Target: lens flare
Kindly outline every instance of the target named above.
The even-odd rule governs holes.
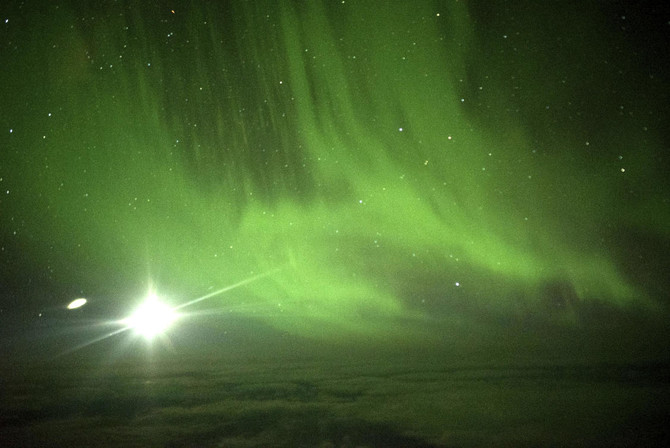
[[[79,308],[83,306],[87,303],[87,299],[83,298],[77,298],[67,305],[67,309],[71,310]]]

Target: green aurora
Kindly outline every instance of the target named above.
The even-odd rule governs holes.
[[[32,23],[6,24],[17,47],[3,48],[3,115],[2,209],[3,241],[24,251],[32,269],[43,272],[44,283],[91,297],[108,297],[118,309],[151,284],[175,304],[260,274],[269,275],[193,306],[251,317],[290,334],[328,340],[340,337],[443,337],[434,329],[468,325],[485,315],[516,319],[555,306],[565,310],[545,318],[576,326],[575,304],[602,303],[619,308],[658,309],[668,299],[625,266],[625,254],[632,254],[630,235],[643,233],[667,243],[669,210],[662,149],[662,98],[651,95],[665,80],[646,76],[627,80],[614,72],[632,62],[632,50],[591,13],[576,21],[577,13],[553,11],[571,20],[543,19],[519,12],[534,28],[506,35],[504,18],[491,18],[477,2],[394,2],[391,8],[374,1],[255,2],[194,2],[182,5],[131,3],[45,8]],[[557,36],[583,35],[583,41],[565,38],[556,51]],[[607,94],[596,91],[599,83],[607,83]],[[625,89],[636,82],[642,93]],[[73,299],[54,296],[53,304]]]

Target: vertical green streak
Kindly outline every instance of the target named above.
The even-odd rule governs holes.
[[[449,307],[459,300],[502,313],[513,312],[520,302],[532,307],[546,282],[566,282],[581,299],[605,299],[620,304],[635,301],[641,295],[619,274],[607,250],[597,245],[598,229],[615,214],[601,204],[611,204],[611,181],[564,177],[579,165],[559,156],[535,157],[523,126],[488,129],[468,116],[467,109],[467,61],[477,50],[466,5],[452,1],[437,11],[433,2],[406,2],[380,9],[377,2],[292,2],[225,5],[195,5],[157,24],[138,11],[126,19],[110,19],[76,44],[96,50],[97,37],[105,42],[95,53],[100,60],[79,74],[89,98],[78,83],[60,85],[52,100],[67,105],[69,130],[52,136],[47,142],[26,140],[37,161],[49,156],[49,171],[38,165],[26,171],[25,189],[45,194],[39,201],[26,196],[26,204],[50,204],[58,210],[47,218],[64,253],[78,245],[88,258],[70,272],[73,282],[91,282],[84,277],[95,274],[98,282],[110,274],[130,283],[144,282],[148,265],[157,283],[180,294],[198,294],[279,267],[279,273],[210,302],[299,334],[328,338],[343,334],[386,336],[418,332],[428,317],[422,301],[439,303],[437,320],[452,318]],[[54,237],[36,225],[31,230],[42,245]]]

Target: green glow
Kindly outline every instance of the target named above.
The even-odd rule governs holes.
[[[181,10],[112,14],[85,27],[53,27],[58,49],[47,53],[48,80],[44,84],[45,103],[35,113],[39,131],[14,131],[15,146],[31,149],[17,161],[25,174],[20,191],[31,239],[55,248],[46,257],[71,267],[72,282],[141,283],[148,270],[162,289],[174,288],[195,296],[277,268],[277,273],[211,299],[213,304],[261,319],[279,329],[313,337],[421,333],[422,323],[438,309],[441,321],[456,322],[460,318],[446,310],[455,301],[467,301],[500,314],[534,305],[548,281],[570,285],[580,300],[606,300],[618,305],[647,301],[646,294],[621,273],[603,236],[608,224],[641,226],[666,235],[667,207],[656,210],[659,194],[643,191],[645,199],[634,203],[618,194],[653,170],[642,157],[629,161],[625,146],[600,150],[606,162],[588,164],[573,155],[585,145],[576,134],[537,143],[512,114],[475,119],[470,101],[494,106],[510,101],[506,85],[492,81],[479,94],[466,73],[479,47],[464,2],[450,2],[436,10],[432,2],[399,2],[392,8],[376,8],[374,2],[309,2],[297,6],[289,2],[256,2],[222,11],[211,5]],[[59,23],[77,23],[76,17],[60,11]],[[621,173],[616,156],[622,151],[628,171]],[[484,76],[496,68],[483,62],[477,67]],[[50,225],[42,227],[36,217],[43,215]]]

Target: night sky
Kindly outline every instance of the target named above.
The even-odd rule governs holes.
[[[373,1],[279,2],[77,2],[11,3],[2,8],[0,145],[2,314],[48,318],[78,296],[89,299],[81,314],[121,318],[151,289],[174,307],[251,278],[250,282],[192,305],[188,311],[245,317],[283,334],[328,341],[344,338],[438,344],[460,332],[487,332],[507,326],[587,327],[616,319],[667,317],[668,223],[668,14],[651,4],[627,6],[625,2],[579,2],[570,6],[532,2],[393,2],[393,7]]]
[[[670,181],[669,70],[670,14],[661,2],[593,1],[153,1],[9,1],[0,6],[0,388],[0,436],[21,446],[48,446],[55,433],[66,446],[131,446],[129,433],[165,446],[479,446],[507,442],[509,446],[580,443],[629,444],[643,427],[647,446],[670,436],[660,429],[670,410],[667,376],[670,335]],[[129,316],[150,295],[180,316],[153,339],[141,337]],[[61,439],[63,418],[69,418],[70,438]],[[473,370],[443,370],[464,364],[480,366]],[[561,410],[567,408],[577,423],[567,424]],[[78,309],[66,308],[77,298],[87,299]],[[98,436],[84,437],[95,426]]]

